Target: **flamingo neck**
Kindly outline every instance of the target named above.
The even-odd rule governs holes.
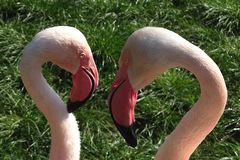
[[[77,122],[73,114],[69,114],[66,109],[66,105],[56,93],[49,85],[46,80],[43,76],[41,72],[41,66],[47,61],[35,54],[24,53],[20,65],[20,70],[22,79],[25,86],[29,94],[33,100],[36,104],[38,108],[44,115],[48,121],[51,129],[51,148],[50,152],[49,159],[54,160],[78,160],[80,152],[80,136],[78,128]]]
[[[193,73],[199,81],[201,90],[201,94],[199,99],[193,106],[190,111],[187,112],[175,129],[167,138],[160,148],[156,156],[156,160],[168,159],[169,160],[188,160],[190,156],[198,146],[213,129],[219,120],[224,110],[226,103],[227,95],[227,91],[223,77],[218,67],[208,55],[198,48],[193,47],[195,49],[186,48],[187,52],[178,55],[177,61],[175,65],[185,68]]]

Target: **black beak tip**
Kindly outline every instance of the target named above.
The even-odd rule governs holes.
[[[67,103],[67,109],[68,113],[72,113],[73,112],[77,109],[83,105],[83,103],[79,101],[74,101],[73,103],[70,99]]]
[[[133,148],[135,148],[137,145],[137,139],[135,138],[130,139],[132,140],[126,140],[126,143]]]
[[[131,125],[127,127],[123,126],[119,124],[115,123],[116,126],[119,131],[124,138],[127,144],[132,147],[135,148],[137,145],[137,139],[134,129],[133,130],[134,123]]]

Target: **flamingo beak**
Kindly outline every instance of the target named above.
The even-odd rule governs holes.
[[[118,72],[116,76],[116,78],[112,85],[108,99],[108,103],[111,115],[114,123],[118,130],[121,134],[125,140],[128,145],[132,147],[136,147],[137,145],[137,140],[134,128],[135,121],[134,108],[136,103],[137,97],[137,92],[134,91],[129,81],[127,71],[127,67],[121,67]]]
[[[69,102],[68,100],[67,104],[67,111],[70,113],[74,111],[85,104],[85,103],[97,89],[99,79],[98,78],[98,74],[97,69],[94,64],[94,67],[88,67],[80,66],[77,72],[74,74],[72,76],[73,85],[71,90]]]

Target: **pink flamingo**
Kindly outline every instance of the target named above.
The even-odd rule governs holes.
[[[24,49],[22,58],[19,66],[22,80],[29,94],[38,107],[40,111],[44,114],[50,125],[51,131],[51,147],[49,157],[52,160],[80,160],[80,134],[77,122],[72,112],[84,103],[96,89],[98,85],[98,72],[89,46],[86,39],[82,33],[73,27],[63,26],[58,26],[56,27],[48,28],[38,33],[33,39]],[[49,61],[72,73],[73,86],[67,106],[49,85],[41,73],[41,66],[48,61]]]
[[[201,93],[200,98],[186,114],[177,126],[160,147],[155,159],[158,160],[187,160],[198,146],[213,129],[219,120],[224,111],[227,99],[227,91],[224,79],[218,67],[210,57],[206,53],[177,34],[164,28],[150,27],[145,27],[133,33],[128,39],[122,51],[119,62],[120,67],[115,80],[112,85],[108,100],[111,114],[115,125],[130,146],[136,147],[137,141],[133,126],[135,121],[134,116],[134,109],[136,102],[138,89],[139,90],[153,81],[155,77],[173,67],[182,67],[188,70],[194,74],[200,83]]]

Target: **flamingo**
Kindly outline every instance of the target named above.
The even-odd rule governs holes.
[[[224,111],[227,99],[227,90],[223,76],[219,68],[211,58],[202,50],[198,47],[192,44],[177,34],[164,28],[156,27],[145,27],[136,31],[129,37],[122,50],[119,62],[119,68],[114,81],[112,84],[108,98],[108,103],[113,122],[129,146],[135,147],[137,144],[137,140],[135,132],[133,128],[135,122],[134,113],[134,109],[137,97],[137,92],[153,81],[157,76],[171,68],[180,67],[187,69],[195,75],[200,84],[201,93],[199,99],[185,115],[173,131],[167,137],[164,142],[160,147],[155,157],[155,160],[187,160],[205,138],[213,129],[219,120]]]
[[[80,31],[73,27],[65,26],[57,26],[55,27],[48,28],[36,34],[32,41],[24,48],[19,67],[22,80],[26,89],[38,108],[45,116],[49,123],[51,131],[51,146],[49,156],[50,160],[80,160],[80,133],[75,116],[71,113],[83,104],[91,95],[96,89],[98,85],[98,73],[91,50],[84,35]],[[49,61],[72,73],[72,77],[73,85],[68,103],[66,105],[57,94],[49,85],[41,72],[42,65]]]

